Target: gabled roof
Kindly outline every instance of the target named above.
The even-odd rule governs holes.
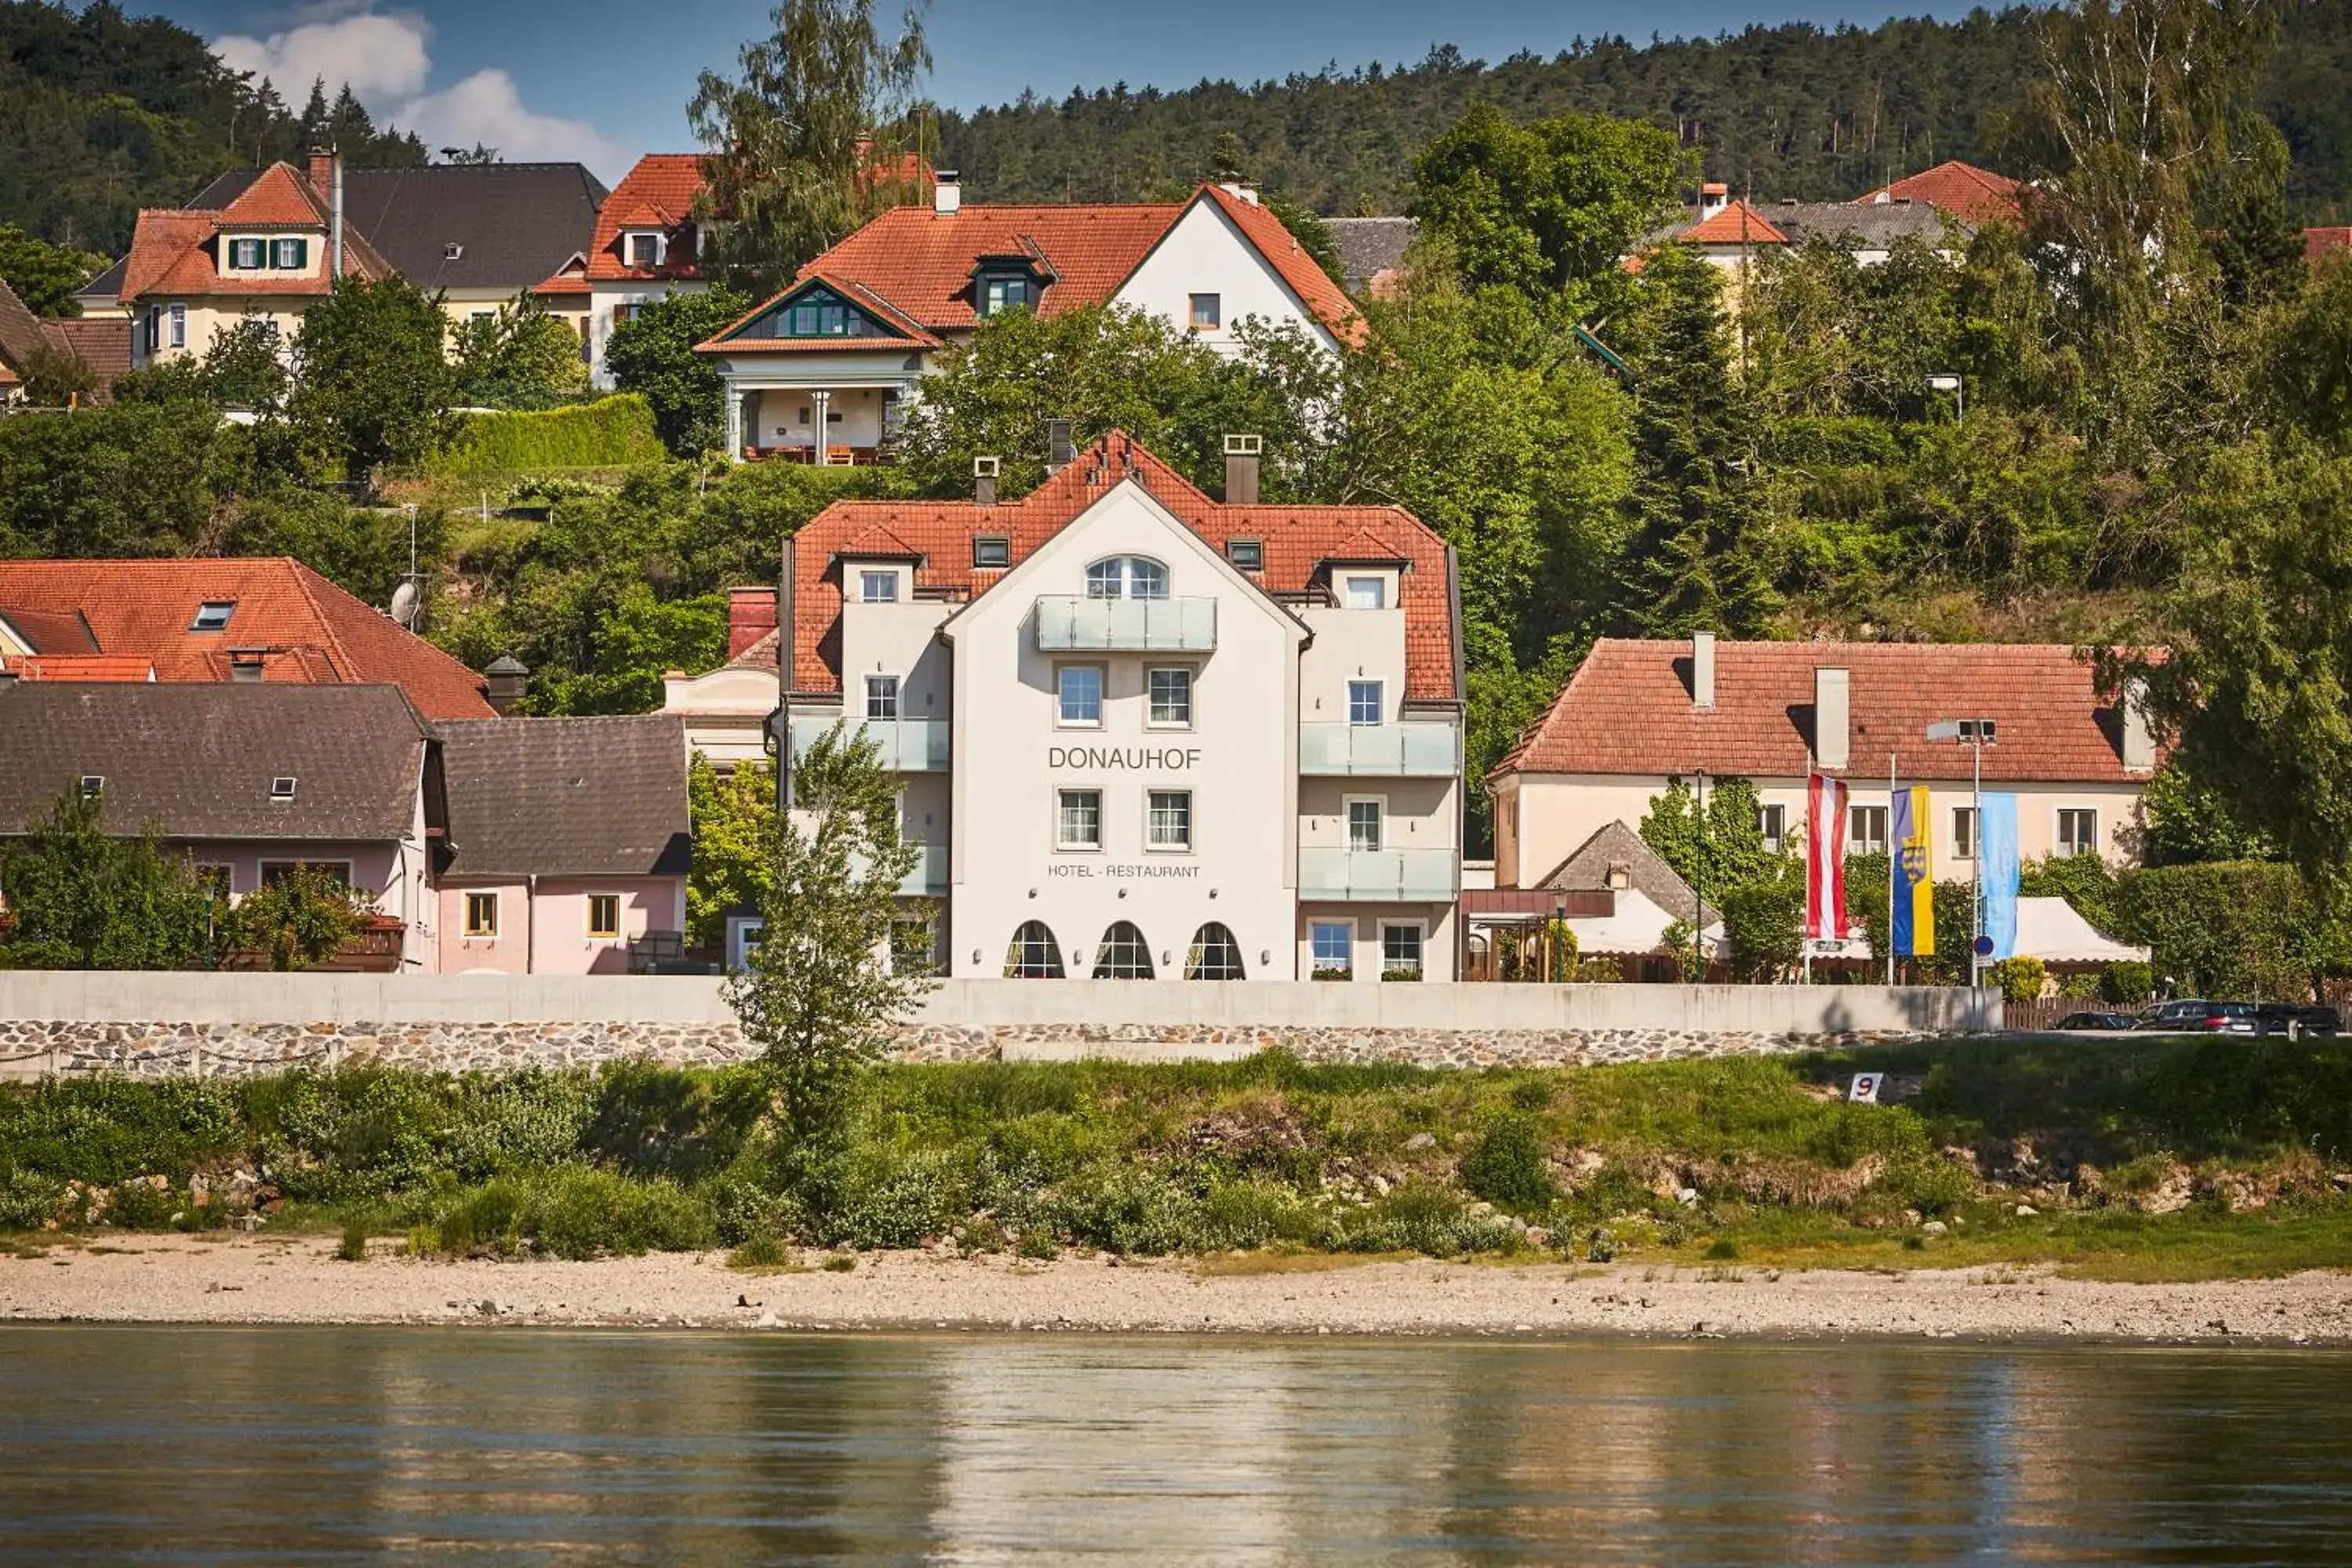
[[[222,229],[264,228],[278,229],[321,226],[330,221],[331,210],[323,194],[313,191],[306,175],[282,161],[261,170],[255,180],[218,212],[217,225]]]
[[[30,357],[38,353],[47,343],[41,321],[22,301],[4,278],[0,279],[0,366],[21,370]]]
[[[1716,700],[1711,710],[1695,707],[1690,683],[1694,646],[1687,640],[1601,639],[1543,714],[1490,774],[1560,773],[1666,778],[1705,770],[1715,776],[1801,778],[1811,765],[1816,669],[1848,670],[1851,774],[1857,779],[1885,778],[1890,752],[1903,780],[1960,781],[1971,777],[1970,749],[1923,738],[1927,724],[1956,717],[1993,718],[1998,739],[1982,752],[1987,782],[2144,783],[2147,775],[2123,768],[2119,716],[2098,692],[2090,662],[2066,645],[1718,641],[1716,653]]]
[[[603,202],[588,248],[588,278],[594,282],[693,279],[698,274],[691,253],[657,269],[626,266],[620,247],[621,235],[629,228],[673,231],[688,221],[696,200],[706,187],[702,153],[649,153],[642,157]]]
[[[538,284],[589,248],[606,188],[578,163],[528,163],[397,169],[351,169],[345,174],[346,217],[395,269],[427,291],[440,289],[496,289],[509,296]]]
[[[43,331],[50,344],[87,365],[95,382],[89,401],[101,404],[110,401],[112,383],[132,368],[132,322],[125,317],[59,320],[43,322]]]
[[[103,778],[104,824],[111,832],[132,833],[154,824],[169,837],[381,841],[399,838],[414,828],[428,736],[399,689],[377,684],[332,687],[35,682],[0,690],[0,834],[17,834],[47,816],[61,794],[89,775]],[[271,781],[285,776],[297,781],[291,801],[272,802]]]
[[[1300,300],[1307,312],[1341,341],[1352,341],[1362,328],[1352,303],[1268,209],[1222,186],[1205,184],[1182,204],[965,205],[948,216],[917,205],[887,209],[803,268],[793,288],[821,279],[896,311],[907,325],[935,333],[970,330],[979,321],[973,300],[973,277],[990,259],[1022,259],[1047,279],[1035,308],[1043,317],[1108,303],[1190,210],[1205,204],[1219,210]],[[784,298],[779,294],[735,325],[757,320]]]
[[[1703,220],[1672,233],[1671,237],[1684,243],[1715,245],[1767,244],[1788,244],[1789,237],[1744,199],[1735,199]]]
[[[1371,529],[1388,554],[1409,563],[1400,581],[1399,604],[1405,616],[1406,694],[1409,700],[1458,700],[1446,544],[1434,531],[1401,508],[1365,506],[1224,505],[1204,494],[1121,430],[1097,438],[1066,467],[1022,500],[984,507],[967,501],[835,501],[799,531],[793,541],[793,689],[815,694],[841,689],[837,662],[843,586],[836,561],[877,529],[921,560],[915,572],[916,589],[969,595],[986,591],[1121,482],[1130,479],[1203,540],[1220,551],[1233,538],[1261,540],[1264,566],[1252,579],[1270,594],[1307,591],[1323,563],[1349,556],[1360,533]],[[1009,567],[974,569],[971,540],[982,535],[1004,537],[1009,542]]]
[[[159,682],[230,682],[238,653],[260,662],[265,684],[397,684],[427,719],[485,717],[491,714],[481,677],[292,558],[0,561],[0,617],[22,629],[26,617],[79,616],[97,646],[63,650],[151,658]],[[192,630],[199,606],[221,602],[236,605],[221,632]]]
[[[1802,244],[1817,238],[1856,242],[1863,247],[1885,249],[1901,237],[1916,237],[1938,246],[1945,240],[1947,216],[1943,210],[1925,203],[1894,202],[1884,204],[1786,201],[1760,208],[1791,244]],[[1958,219],[1964,233],[1973,231],[1965,219]]]
[[[1856,197],[1859,204],[1891,203],[1906,199],[1936,207],[1972,223],[2016,219],[2020,181],[1954,159]]]
[[[1582,890],[1609,889],[1612,866],[1626,867],[1631,886],[1676,920],[1691,922],[1695,908],[1703,911],[1700,926],[1712,926],[1719,917],[1713,906],[1700,905],[1689,885],[1632,828],[1615,819],[1594,832],[1583,844],[1534,884],[1547,889]]]
[[[259,172],[240,185],[225,174],[197,199],[221,205],[184,209],[142,209],[138,216],[131,249],[124,260],[119,299],[126,305],[148,297],[253,297],[323,296],[332,289],[331,259],[320,254],[314,275],[296,278],[267,274],[248,276],[222,270],[217,238],[223,232],[297,230],[319,241],[321,252],[331,226],[327,202],[303,172],[282,161]],[[394,270],[352,218],[346,177],[345,272],[355,277],[381,279]]]
[[[837,352],[879,349],[934,349],[943,341],[868,286],[851,279],[820,272],[805,272],[792,286],[736,320],[697,348],[697,353],[761,352]],[[791,307],[803,295],[819,288],[832,292],[887,331],[853,337],[825,336],[799,338],[756,330]]]
[[[1325,219],[1338,247],[1347,287],[1355,293],[1366,293],[1402,266],[1405,255],[1418,232],[1417,220],[1408,216],[1377,216]]]
[[[589,718],[499,719],[437,724],[449,799],[450,878],[548,876],[685,876],[691,858],[686,754],[681,721],[673,714]]]

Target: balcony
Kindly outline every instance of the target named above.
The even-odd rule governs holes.
[[[1044,652],[1096,651],[1210,652],[1216,647],[1216,600],[1205,597],[1152,599],[1096,598],[1072,595],[1043,595],[1035,602],[1035,647]]]
[[[1300,725],[1299,770],[1305,775],[1333,776],[1454,777],[1462,771],[1460,731],[1447,723],[1353,724],[1336,722],[1309,722]]]
[[[898,896],[910,898],[946,897],[950,884],[950,847],[941,842],[919,844],[919,856],[914,867],[898,888]],[[853,874],[863,877],[869,864],[863,857],[853,852],[851,861]]]
[[[1308,847],[1300,849],[1298,896],[1303,900],[1353,900],[1395,902],[1451,902],[1459,896],[1459,854],[1452,847],[1373,850]]]
[[[950,763],[951,725],[945,720],[901,719],[894,720],[850,720],[850,725],[873,739],[879,748],[881,767],[901,773],[947,772]],[[798,759],[823,734],[841,721],[832,717],[797,714],[790,720],[793,756]]]

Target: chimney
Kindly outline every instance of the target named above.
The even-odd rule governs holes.
[[[778,619],[776,592],[772,586],[736,586],[729,589],[729,623],[728,658],[734,659],[776,628]]]
[[[1704,219],[1727,208],[1729,198],[1728,184],[1724,182],[1706,182],[1700,188],[1699,216]]]
[[[234,683],[259,683],[265,680],[268,650],[257,648],[239,648],[229,651],[230,679]]]
[[[527,668],[510,655],[503,655],[486,668],[488,700],[496,712],[502,716],[508,715],[527,692],[530,685],[530,673]]]
[[[312,147],[306,153],[306,172],[308,180],[317,193],[324,199],[331,194],[332,184],[333,153],[324,149]]]
[[[953,216],[960,211],[961,202],[960,176],[957,171],[939,168],[934,174],[934,196],[933,208],[935,216]]]
[[[1049,476],[1055,473],[1074,460],[1076,455],[1073,438],[1072,421],[1066,417],[1047,420],[1048,453],[1046,470]]]
[[[1260,205],[1260,195],[1255,187],[1237,180],[1219,182],[1221,188],[1234,198],[1251,205]]]
[[[1262,437],[1254,434],[1227,434],[1223,439],[1225,464],[1224,503],[1236,506],[1255,506],[1258,504]]]
[[[1841,668],[1817,668],[1815,671],[1814,745],[1816,765],[1825,770],[1841,771],[1849,766],[1851,756],[1850,670]]]
[[[974,499],[978,506],[992,507],[997,504],[997,484],[1001,464],[999,458],[992,456],[980,456],[973,458]]]
[[[2154,735],[2146,707],[2147,689],[2144,680],[2134,679],[2126,681],[2122,693],[2120,716],[2122,763],[2127,773],[2152,773],[2156,764]]]
[[[1710,632],[1696,632],[1692,637],[1692,697],[1694,709],[1713,710],[1716,700],[1716,636]]]

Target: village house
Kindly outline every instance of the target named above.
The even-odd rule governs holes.
[[[778,649],[792,755],[844,721],[875,739],[900,783],[902,832],[921,852],[904,890],[915,948],[954,976],[1374,980],[1453,977],[1461,858],[1463,668],[1453,552],[1428,527],[1395,507],[1260,505],[1255,439],[1233,438],[1223,501],[1212,500],[1122,433],[1098,439],[1021,501],[997,503],[989,479],[972,502],[837,501],[789,541],[777,634],[756,644]],[[731,955],[756,936],[756,921],[737,920]]]
[[[641,157],[599,207],[589,244],[539,285],[543,295],[570,299],[584,321],[592,384],[607,390],[613,384],[605,358],[613,329],[640,310],[673,295],[703,292],[710,286],[702,263],[714,237],[711,226],[694,217],[694,207],[706,188],[702,153],[651,153]]]
[[[1153,314],[1223,353],[1238,353],[1243,321],[1294,326],[1333,352],[1361,330],[1352,303],[1247,185],[1205,184],[1182,204],[994,205],[965,203],[955,174],[938,172],[930,205],[890,208],[803,268],[795,282],[700,345],[724,381],[727,447],[737,458],[781,457],[816,463],[874,462],[887,447],[940,352],[993,313],[1023,308],[1046,317],[1090,306],[1120,305]]]
[[[1498,889],[1547,886],[1552,870],[1612,824],[1637,829],[1652,802],[1675,780],[1743,778],[1756,785],[1766,845],[1790,846],[1804,827],[1808,773],[1843,777],[1852,786],[1849,853],[1887,849],[1889,779],[1930,789],[1929,847],[1935,876],[1966,878],[1977,855],[1973,746],[1925,737],[1928,725],[1949,720],[1990,720],[1995,727],[1981,752],[1983,788],[2017,795],[2021,858],[2096,853],[2118,866],[2133,861],[2140,797],[2159,759],[2147,720],[2134,704],[2103,697],[2087,660],[2064,645],[1718,641],[1706,633],[1686,640],[1601,639],[1540,718],[1491,772]]]
[[[494,693],[493,683],[291,557],[0,561],[0,679],[28,684],[51,680],[194,683],[397,686],[427,720],[493,717],[521,688],[510,679]]]
[[[691,846],[684,751],[677,720],[661,715],[463,721],[435,725],[449,790],[449,834],[436,875],[438,967],[442,973],[622,973],[681,958]]]
[[[0,411],[24,399],[46,360],[78,363],[89,389],[84,402],[108,402],[112,381],[130,368],[131,337],[128,322],[117,320],[43,320],[34,315],[4,279],[0,279]]]

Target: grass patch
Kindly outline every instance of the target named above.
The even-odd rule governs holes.
[[[1323,1273],[1375,1264],[1405,1261],[1421,1256],[1412,1252],[1337,1254],[1265,1251],[1218,1255],[1201,1258],[1193,1265],[1194,1273],[1205,1278],[1230,1278]]]

